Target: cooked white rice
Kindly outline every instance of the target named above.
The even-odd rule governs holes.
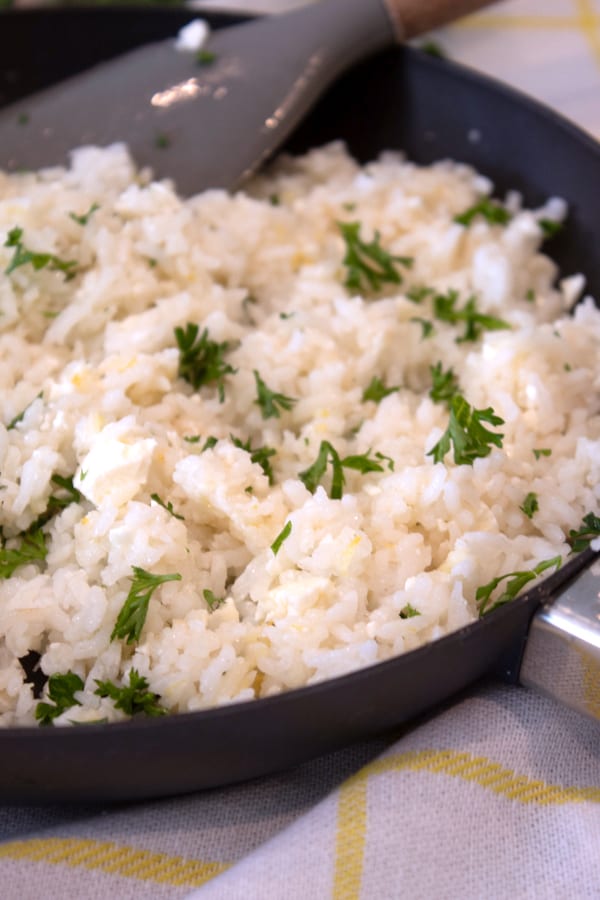
[[[47,560],[23,565],[0,583],[0,721],[5,725],[34,723],[37,702],[18,659],[36,650],[45,675],[75,672],[86,682],[74,705],[54,722],[124,718],[111,702],[94,694],[97,679],[123,684],[134,667],[170,711],[184,711],[279,693],[383,660],[439,638],[477,618],[476,588],[496,577],[569,552],[568,533],[598,507],[600,458],[600,314],[589,298],[567,313],[583,288],[582,276],[557,281],[557,267],[543,252],[539,218],[562,219],[565,205],[555,199],[536,211],[523,210],[516,194],[505,199],[513,215],[505,227],[479,217],[467,228],[452,219],[492,190],[490,182],[466,166],[445,161],[423,169],[390,152],[362,169],[338,142],[299,159],[285,159],[243,194],[210,191],[183,202],[167,182],[152,183],[147,173],[137,173],[124,147],[78,150],[69,169],[0,177],[0,244],[19,226],[24,248],[78,262],[76,278],[27,264],[0,276],[0,518],[6,549],[46,510],[56,474],[73,480],[82,495],[46,523]],[[427,456],[448,425],[448,407],[429,398],[432,364],[454,369],[465,399],[476,409],[491,407],[503,420],[504,445],[468,466]],[[360,221],[362,237],[371,241],[377,229],[388,252],[415,258],[401,285],[387,285],[373,299],[347,290],[339,221]],[[476,342],[456,343],[462,328],[437,320],[428,338],[415,317],[432,319],[430,298],[417,305],[405,293],[420,285],[476,297],[479,311],[508,321],[511,330],[485,331]],[[173,330],[195,322],[217,342],[231,342],[222,404],[215,383],[195,389],[178,375],[179,353]],[[182,581],[161,584],[153,595],[139,642],[110,638],[131,586],[134,565],[155,574],[179,573]],[[383,472],[346,471],[343,499],[330,499],[331,467],[312,495],[297,475],[313,464],[324,439],[343,456],[380,453]],[[298,401],[278,418],[262,419],[253,370],[274,390]],[[274,484],[231,435],[252,446],[273,448]],[[374,376],[399,389],[377,403],[361,399]],[[540,507],[530,518],[520,508],[532,491]],[[288,522],[292,528],[276,555],[270,547]],[[9,267],[15,248],[0,247],[0,269]],[[211,611],[204,590],[225,601]],[[84,215],[96,203],[98,207],[82,225],[68,214]],[[157,494],[181,519],[150,498]],[[209,435],[219,441],[202,450]]]

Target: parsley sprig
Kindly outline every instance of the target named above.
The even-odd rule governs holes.
[[[436,364],[430,367],[430,371],[432,376],[432,386],[429,393],[430,398],[435,402],[444,403],[450,405],[453,397],[459,392],[458,379],[452,368],[444,370],[440,360]]]
[[[181,581],[182,576],[177,573],[162,575],[154,575],[140,567],[132,566],[133,572],[132,582],[125,602],[119,613],[111,635],[111,641],[116,638],[125,639],[128,644],[139,640],[146,618],[151,597],[157,588],[163,583],[173,581]]]
[[[152,500],[168,512],[170,515],[179,520],[184,520],[183,516],[175,512],[171,501],[164,502],[157,493],[151,493],[151,500]]]
[[[533,515],[539,510],[539,502],[537,494],[534,492],[529,492],[526,496],[523,503],[520,507],[521,511],[529,518],[533,518]]]
[[[362,402],[372,401],[378,403],[386,397],[400,390],[400,386],[395,386],[387,387],[383,381],[377,376],[373,376],[368,386],[364,390],[362,396]]]
[[[476,203],[460,214],[454,217],[454,221],[466,227],[470,226],[476,217],[480,216],[491,224],[507,225],[511,218],[511,215],[505,207],[487,197],[484,197]]]
[[[572,548],[572,552],[578,553],[588,548],[592,540],[600,536],[600,518],[591,512],[583,518],[581,526],[577,529],[570,530],[568,539]]]
[[[72,220],[78,224],[83,227],[87,225],[93,213],[100,209],[100,206],[94,202],[89,208],[86,214],[78,215],[73,212],[69,212],[69,216]]]
[[[264,381],[257,370],[253,370],[256,386],[257,394],[257,398],[254,402],[261,408],[262,419],[275,418],[280,418],[280,410],[290,411],[297,402],[297,399],[285,395],[271,390]]]
[[[267,446],[252,448],[250,439],[244,442],[239,438],[230,435],[231,440],[234,445],[250,454],[251,462],[259,465],[268,479],[269,483],[273,485],[274,477],[270,459],[277,454],[275,449]]]
[[[457,343],[476,342],[484,331],[507,330],[511,328],[510,324],[499,318],[480,313],[477,309],[475,296],[471,296],[462,309],[457,309],[458,292],[451,289],[445,294],[435,294],[433,301],[433,313],[438,320],[453,324],[464,323],[464,333],[456,339]]]
[[[379,232],[376,231],[372,241],[368,242],[363,241],[360,236],[361,222],[337,222],[338,226],[346,245],[346,250],[343,262],[346,268],[345,286],[351,291],[362,292],[379,292],[385,284],[401,285],[403,278],[398,269],[399,265],[410,268],[414,262],[411,257],[392,255],[381,246]]]
[[[68,709],[76,705],[81,705],[80,701],[75,698],[75,692],[84,690],[84,682],[77,674],[69,670],[66,674],[55,674],[50,676],[48,680],[48,697],[51,702],[42,701],[37,704],[35,711],[35,717],[41,726],[53,725],[53,720],[59,716]]]
[[[426,454],[433,457],[435,462],[441,462],[453,446],[454,462],[458,465],[472,465],[475,458],[488,456],[493,445],[502,448],[503,434],[491,431],[485,427],[484,422],[495,426],[504,424],[504,420],[495,414],[492,408],[476,409],[468,404],[462,395],[455,393],[450,402],[450,417],[448,426],[438,443]]]
[[[132,668],[129,673],[129,684],[118,686],[111,681],[96,680],[97,688],[94,693],[102,698],[109,698],[113,700],[115,708],[124,711],[129,717],[141,714],[151,717],[166,716],[167,710],[159,704],[160,696],[148,690],[148,682],[146,678],[140,675],[136,669]]]
[[[315,492],[326,472],[328,464],[331,464],[332,474],[330,493],[331,499],[341,499],[345,482],[343,469],[346,468],[358,471],[364,474],[371,472],[383,472],[384,468],[380,461],[388,460],[388,468],[393,470],[393,462],[381,454],[376,454],[376,458],[370,457],[370,450],[360,455],[352,455],[341,458],[336,450],[329,441],[322,441],[315,462],[307,469],[299,473],[299,477],[311,493]]]
[[[70,280],[75,277],[77,262],[73,260],[63,260],[54,254],[37,252],[27,249],[23,243],[23,229],[19,227],[13,227],[8,234],[4,246],[13,249],[13,256],[4,273],[8,275],[18,268],[27,264],[31,264],[35,271],[47,268],[52,271],[59,271],[63,273],[66,281]]]
[[[0,579],[9,579],[19,567],[34,562],[45,561],[48,551],[45,536],[40,526],[29,529],[20,536],[16,548],[7,548],[3,546],[0,550]]]
[[[292,522],[288,521],[280,532],[275,539],[271,545],[271,549],[274,555],[276,556],[285,540],[288,538],[292,531]]]
[[[210,339],[206,328],[199,337],[199,325],[192,323],[187,323],[186,328],[178,327],[174,329],[175,336],[180,352],[180,356],[178,374],[197,390],[204,385],[216,383],[220,402],[224,401],[224,380],[226,375],[235,374],[237,370],[223,360],[225,355],[233,347],[229,341],[217,342]]]
[[[479,587],[476,592],[476,600],[480,617],[511,601],[518,595],[525,585],[534,580],[544,572],[551,568],[558,569],[562,563],[562,556],[558,556],[543,561],[531,569],[507,573],[493,579],[488,583]],[[503,591],[492,604],[492,594],[503,580],[507,580]]]

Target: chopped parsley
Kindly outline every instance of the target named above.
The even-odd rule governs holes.
[[[423,300],[435,293],[434,289],[426,286],[414,286],[408,290],[405,295],[411,302],[418,304],[422,303]]]
[[[458,380],[452,368],[444,371],[440,360],[435,365],[430,367],[433,383],[429,393],[430,398],[435,402],[450,404],[451,400],[459,391]]]
[[[292,531],[292,522],[288,521],[280,532],[275,539],[271,545],[271,549],[274,555],[276,556],[285,540],[288,538]]]
[[[75,222],[83,227],[83,226],[87,225],[90,219],[94,212],[100,209],[100,207],[97,203],[93,203],[85,214],[81,215],[78,215],[72,212],[69,212],[69,217]]]
[[[583,518],[581,527],[576,530],[570,530],[568,539],[573,552],[579,553],[588,548],[592,540],[600,536],[600,517],[597,516],[590,512]]]
[[[466,227],[470,226],[476,217],[480,216],[491,224],[507,225],[510,220],[511,216],[508,210],[502,205],[494,201],[487,197],[485,197],[460,214],[454,217],[454,221]]]
[[[22,113],[18,115],[17,119],[17,123],[21,126],[27,125],[29,123],[30,119],[30,115],[26,113]]]
[[[128,644],[139,640],[146,618],[151,597],[158,586],[168,581],[180,581],[182,576],[178,574],[154,575],[139,567],[133,566],[133,573],[132,582],[126,600],[118,616],[111,635],[111,641],[116,638],[125,639]]]
[[[183,436],[183,440],[186,442],[190,443],[195,444],[199,443],[201,439],[201,435],[189,435],[187,436]]]
[[[433,456],[434,462],[441,462],[453,446],[454,462],[458,465],[472,465],[475,458],[489,456],[492,445],[502,447],[503,434],[490,431],[483,423],[485,422],[495,426],[504,424],[504,420],[495,415],[491,407],[484,409],[475,409],[459,394],[455,394],[450,401],[450,418],[448,427],[440,440],[426,455]]]
[[[400,612],[398,616],[402,619],[406,619],[421,615],[419,611],[409,603],[407,603]]]
[[[40,391],[36,397],[19,413],[7,424],[6,428],[8,431],[13,429],[24,419],[25,415],[36,399],[41,399],[44,394]]]
[[[434,331],[434,327],[431,321],[421,317],[412,317],[409,321],[420,324],[422,331],[421,336],[423,340],[431,336]]]
[[[541,230],[545,239],[549,239],[561,232],[564,228],[564,224],[562,221],[558,221],[546,218],[541,218],[537,223]]]
[[[244,450],[250,454],[251,462],[259,465],[268,479],[269,484],[273,485],[274,476],[270,461],[271,458],[276,455],[276,449],[266,446],[253,449],[249,438],[246,442],[231,435],[232,444],[240,449]]]
[[[363,241],[360,237],[361,222],[354,222],[348,223],[338,222],[338,226],[346,245],[346,250],[343,262],[346,268],[345,286],[351,291],[362,292],[379,292],[385,284],[401,284],[403,279],[398,269],[398,264],[410,269],[414,261],[411,257],[397,256],[391,254],[381,247],[379,232],[375,232],[374,239],[369,242]]]
[[[7,548],[3,545],[0,551],[0,579],[9,579],[19,567],[26,564],[45,560],[48,552],[45,536],[40,526],[29,529],[17,538],[18,544],[13,548]]]
[[[433,301],[433,309],[435,317],[439,320],[452,324],[464,323],[465,329],[463,335],[457,338],[457,343],[476,341],[481,335],[483,331],[504,330],[511,328],[510,324],[501,319],[478,312],[476,308],[476,298],[471,296],[462,309],[457,309],[458,292],[451,289],[445,294],[436,294]]]
[[[430,56],[440,59],[446,58],[447,54],[437,41],[427,40],[419,45],[418,49]]]
[[[19,227],[13,227],[8,234],[4,246],[14,250],[12,258],[4,273],[8,275],[18,268],[30,263],[36,272],[46,267],[52,271],[59,271],[63,273],[66,281],[75,277],[77,262],[73,260],[63,260],[54,254],[48,253],[35,252],[27,249],[22,242],[23,234],[23,229]]]
[[[172,504],[169,500],[165,505],[165,503],[156,492],[151,494],[151,499],[173,516],[175,518],[180,520],[184,520],[183,516],[176,513],[175,512]]]
[[[42,701],[37,704],[35,711],[35,717],[41,726],[52,725],[54,719],[73,706],[82,704],[73,696],[76,692],[84,689],[84,681],[75,673],[69,671],[65,674],[55,674],[50,676],[48,680],[48,697],[51,702]]]
[[[218,597],[214,594],[212,590],[208,589],[203,589],[203,596],[211,612],[218,608],[218,607],[224,603],[226,597]]]
[[[534,455],[536,460],[538,460],[542,457],[548,457],[552,455],[552,450],[548,448],[536,448],[532,451]]]
[[[224,401],[224,380],[226,375],[235,374],[237,370],[224,361],[224,356],[231,348],[231,344],[227,341],[219,343],[210,339],[206,328],[199,337],[199,326],[188,322],[186,328],[176,327],[174,331],[180,354],[178,374],[196,389],[209,384],[216,383],[220,402]]]
[[[218,442],[218,438],[212,435],[207,437],[201,449],[202,453],[206,451],[215,447]]]
[[[211,64],[215,62],[217,58],[217,54],[215,52],[202,48],[197,52],[196,57],[196,63],[200,66],[206,66]]]
[[[531,519],[538,510],[539,506],[538,495],[534,492],[529,492],[526,496],[524,501],[520,508],[523,513],[529,518]]]
[[[159,704],[160,696],[148,690],[148,682],[146,678],[140,675],[136,669],[132,668],[129,673],[129,684],[118,686],[109,680],[105,681],[96,680],[97,688],[94,693],[101,698],[109,698],[113,700],[115,709],[119,709],[129,716],[141,714],[151,717],[157,717],[167,714],[167,710]]]
[[[531,288],[529,288],[526,293],[525,296],[526,301],[531,303],[535,302],[535,298],[536,299],[534,290]]]
[[[273,206],[279,206],[281,202],[280,197],[277,193],[274,193],[269,196],[269,203]]]
[[[299,473],[299,477],[310,492],[314,493],[326,472],[329,462],[332,468],[332,478],[330,492],[331,499],[341,499],[345,482],[343,469],[347,468],[355,470],[365,474],[369,472],[384,472],[382,464],[369,456],[370,451],[364,454],[348,456],[342,459],[329,441],[321,441],[319,451],[315,462],[307,469]],[[389,468],[394,466],[390,459],[391,466]]]
[[[378,403],[383,399],[391,394],[400,390],[399,386],[386,387],[383,381],[377,376],[373,376],[367,388],[363,391],[362,398],[363,402],[371,401]]]
[[[492,579],[488,584],[480,586],[476,592],[476,600],[479,610],[479,615],[482,616],[513,600],[520,592],[524,586],[550,568],[558,569],[562,563],[562,558],[558,556],[541,562],[533,568],[528,570],[511,572]],[[501,582],[508,579],[503,591],[490,606],[492,594]]]
[[[161,132],[156,135],[154,143],[156,148],[161,149],[167,149],[171,144],[171,140],[168,134]]]
[[[269,389],[261,377],[257,370],[253,370],[256,386],[257,394],[257,398],[254,402],[260,407],[263,419],[274,418],[279,418],[281,409],[288,411],[297,403],[297,399],[273,391]]]

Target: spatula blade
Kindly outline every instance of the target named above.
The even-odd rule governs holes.
[[[282,16],[274,16],[212,33],[208,47],[215,61],[200,66],[194,54],[178,52],[172,40],[146,46],[94,68],[0,111],[0,167],[8,170],[31,169],[66,163],[71,149],[88,144],[106,146],[117,141],[127,141],[137,165],[150,165],[156,177],[171,177],[182,194],[191,194],[209,187],[234,188],[251,173],[280,145],[314,101],[342,69],[393,41],[391,23],[378,0],[331,0]]]

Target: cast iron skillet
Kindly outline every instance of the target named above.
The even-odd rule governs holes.
[[[565,569],[522,597],[471,625],[422,649],[343,677],[275,697],[197,713],[110,725],[62,729],[21,728],[0,731],[0,790],[2,799],[34,802],[131,799],[179,793],[231,783],[290,767],[369,735],[379,734],[432,708],[490,671],[516,681],[522,649],[533,613],[565,576]],[[499,195],[511,187],[522,191],[528,204],[536,205],[553,193],[569,200],[569,226],[549,247],[565,273],[585,271],[591,293],[600,297],[600,210],[593,188],[600,180],[600,147],[550,111],[508,89],[459,66],[405,48],[391,50],[360,66],[337,83],[291,140],[290,149],[298,152],[336,138],[345,138],[352,153],[365,162],[384,148],[401,148],[421,164],[447,156],[473,164],[494,180]],[[167,9],[128,10],[107,8],[0,13],[0,103],[7,103],[135,45],[174,34],[194,13]],[[222,14],[206,16],[215,28],[241,19]],[[590,554],[584,554],[569,564],[572,570],[585,563]],[[468,140],[471,129],[478,129],[480,141]]]

